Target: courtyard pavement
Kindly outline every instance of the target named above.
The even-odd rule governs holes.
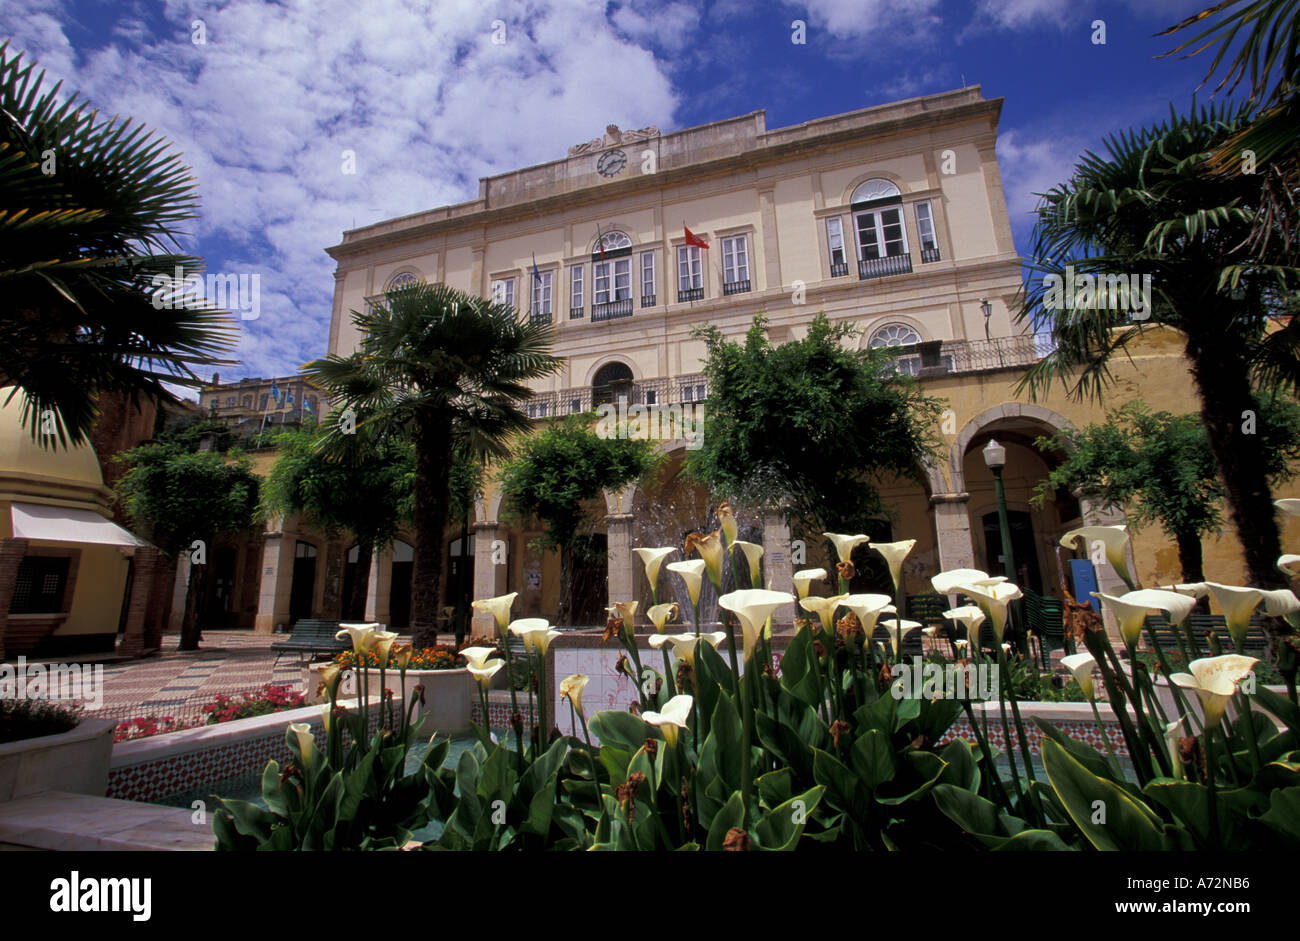
[[[202,706],[221,694],[233,696],[274,683],[301,692],[302,676],[297,653],[286,653],[275,666],[277,653],[269,648],[272,643],[286,639],[286,635],[257,634],[251,631],[207,630],[198,651],[179,651],[177,635],[164,635],[162,652],[150,658],[104,663],[103,706],[92,713],[95,717],[125,719],[143,716],[158,718],[169,716],[192,725],[204,721]]]

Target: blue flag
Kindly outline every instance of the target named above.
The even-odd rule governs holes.
[[[271,395],[278,407],[280,400],[280,395],[277,383],[273,381],[271,388]]]
[[[542,280],[536,263],[535,254],[533,252],[533,265],[532,269],[534,281],[540,284]]]

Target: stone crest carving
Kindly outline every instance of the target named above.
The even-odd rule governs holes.
[[[607,126],[605,135],[601,138],[596,138],[589,141],[571,146],[568,150],[568,157],[592,153],[613,147],[643,142],[660,136],[659,128],[654,126],[633,130],[622,130],[616,125],[611,124]]]

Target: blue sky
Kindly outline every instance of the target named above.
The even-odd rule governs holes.
[[[130,115],[169,138],[195,172],[203,207],[185,247],[206,258],[212,272],[261,274],[261,317],[241,323],[240,364],[225,377],[285,375],[326,350],[334,264],[323,251],[351,227],[476,197],[478,177],[560,158],[571,144],[599,136],[607,124],[673,130],[765,108],[769,128],[970,84],[1004,100],[998,156],[1019,251],[1027,251],[1034,194],[1066,179],[1077,156],[1116,130],[1153,123],[1188,107],[1211,59],[1154,59],[1175,43],[1152,35],[1208,4],[1208,0],[809,0],[805,3],[734,0],[605,3],[594,0],[393,0],[188,3],[171,0],[3,0],[0,33],[104,112]],[[806,23],[806,44],[791,43],[794,20]],[[341,172],[344,150],[356,152],[356,174]],[[505,43],[492,43],[494,20],[505,22]],[[1105,45],[1093,43],[1095,20],[1105,21]],[[201,18],[205,44],[194,44],[194,20]]]

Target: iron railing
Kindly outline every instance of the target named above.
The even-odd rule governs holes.
[[[633,316],[633,303],[631,297],[602,304],[593,304],[591,320],[595,322]]]
[[[864,280],[911,273],[913,269],[910,253],[871,259],[860,259],[858,265],[860,279]]]
[[[920,254],[922,263],[931,263],[941,261],[940,251],[938,247],[922,247]]]
[[[751,291],[751,281],[748,279],[728,282],[723,283],[723,292],[724,296],[728,296]]]

